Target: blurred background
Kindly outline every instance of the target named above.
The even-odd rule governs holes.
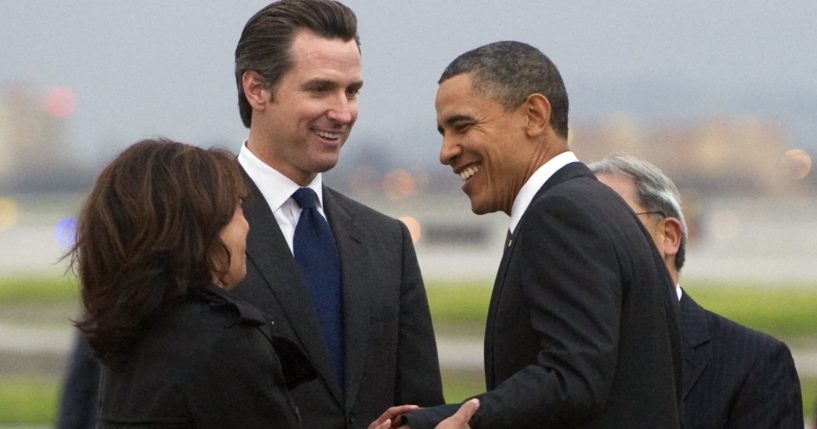
[[[412,231],[437,326],[449,401],[481,390],[481,336],[490,288],[499,260],[508,218],[501,214],[473,216],[457,177],[437,162],[439,144],[433,103],[439,74],[456,55],[485,43],[510,39],[528,42],[544,51],[560,68],[571,99],[571,146],[583,161],[594,161],[613,153],[628,153],[655,163],[681,188],[692,235],[682,282],[703,305],[781,338],[791,345],[803,383],[807,414],[811,414],[817,375],[817,254],[817,174],[811,169],[817,146],[817,3],[811,0],[774,3],[759,0],[574,2],[415,0],[345,1],[358,14],[365,84],[360,99],[360,116],[338,165],[325,179],[333,186],[405,222]],[[0,370],[0,424],[49,426],[71,336],[70,319],[78,313],[76,285],[60,256],[71,244],[76,213],[96,174],[116,153],[139,139],[159,135],[207,147],[216,145],[236,152],[246,135],[237,113],[232,54],[244,23],[267,1],[142,1],[132,2],[32,0],[0,3]]]

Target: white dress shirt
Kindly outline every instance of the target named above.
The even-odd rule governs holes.
[[[296,183],[258,158],[247,147],[245,140],[238,155],[238,161],[259,189],[270,208],[279,226],[290,249],[293,253],[293,241],[296,225],[302,209],[292,200],[292,194],[301,187]],[[326,218],[323,208],[322,183],[322,176],[320,172],[307,187],[315,191],[318,197],[317,209],[320,214]]]
[[[573,162],[579,162],[573,151],[566,151],[554,157],[538,168],[525,183],[520,190],[513,203],[510,218],[509,230],[512,234],[536,194],[548,179],[560,169],[566,165]]]

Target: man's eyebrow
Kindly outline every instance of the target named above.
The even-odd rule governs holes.
[[[315,79],[311,79],[304,82],[303,81],[302,88],[312,88],[324,86],[335,86],[336,84],[335,82],[325,79],[317,78]]]
[[[453,126],[455,123],[463,121],[469,121],[474,119],[470,116],[459,114],[456,115],[453,115],[449,117],[444,120],[444,125]]]
[[[307,81],[303,83],[303,87],[314,87],[323,86],[336,87],[340,86],[337,81],[330,79],[316,78]],[[363,81],[359,80],[351,83],[347,87],[354,89],[360,89],[363,85]]]
[[[438,132],[442,135],[444,135],[444,126],[453,126],[457,123],[463,121],[471,121],[474,119],[469,116],[460,114],[456,114],[449,117],[444,120],[442,124],[438,125]]]

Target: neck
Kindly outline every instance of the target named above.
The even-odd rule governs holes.
[[[306,186],[314,180],[318,173],[309,173],[299,170],[288,164],[279,161],[279,157],[275,150],[275,145],[272,137],[258,130],[262,127],[251,127],[247,140],[247,148],[260,160],[268,166],[274,169],[288,178],[300,186]]]
[[[677,269],[675,269],[674,264],[672,266],[668,264],[667,267],[674,286],[678,287],[679,283],[680,275]]]

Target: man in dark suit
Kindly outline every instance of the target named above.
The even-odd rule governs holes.
[[[364,428],[390,406],[400,404],[435,405],[443,402],[437,352],[426,295],[410,235],[402,223],[377,212],[324,185],[321,173],[334,167],[358,114],[357,96],[362,84],[356,18],[350,8],[330,0],[284,0],[265,7],[247,22],[234,53],[240,114],[250,132],[237,157],[247,176],[251,194],[243,206],[250,228],[247,244],[247,278],[233,291],[271,315],[280,329],[301,345],[318,371],[320,377],[291,391],[299,408],[305,428]],[[308,216],[331,249],[312,241],[299,239],[300,219]],[[298,256],[313,251],[329,256],[313,269]]]
[[[760,429],[803,428],[803,418],[800,386],[797,372],[789,350],[785,344],[763,333],[749,329],[702,308],[679,286],[680,271],[684,264],[687,239],[687,226],[682,212],[679,192],[670,179],[654,165],[632,157],[616,155],[590,165],[600,181],[608,185],[621,196],[636,213],[650,233],[675,285],[680,303],[679,328],[682,339],[684,363],[683,368],[683,400],[686,428],[747,428]]]
[[[680,357],[671,282],[642,225],[621,198],[604,185],[567,149],[568,96],[556,67],[537,49],[519,42],[497,42],[467,52],[453,61],[441,76],[436,99],[437,121],[443,140],[439,159],[461,177],[474,214],[502,211],[510,216],[509,236],[494,285],[485,333],[485,372],[488,392],[478,395],[481,406],[470,422],[472,428],[678,428]],[[422,409],[406,415],[410,428],[428,428],[453,411],[453,405]]]

